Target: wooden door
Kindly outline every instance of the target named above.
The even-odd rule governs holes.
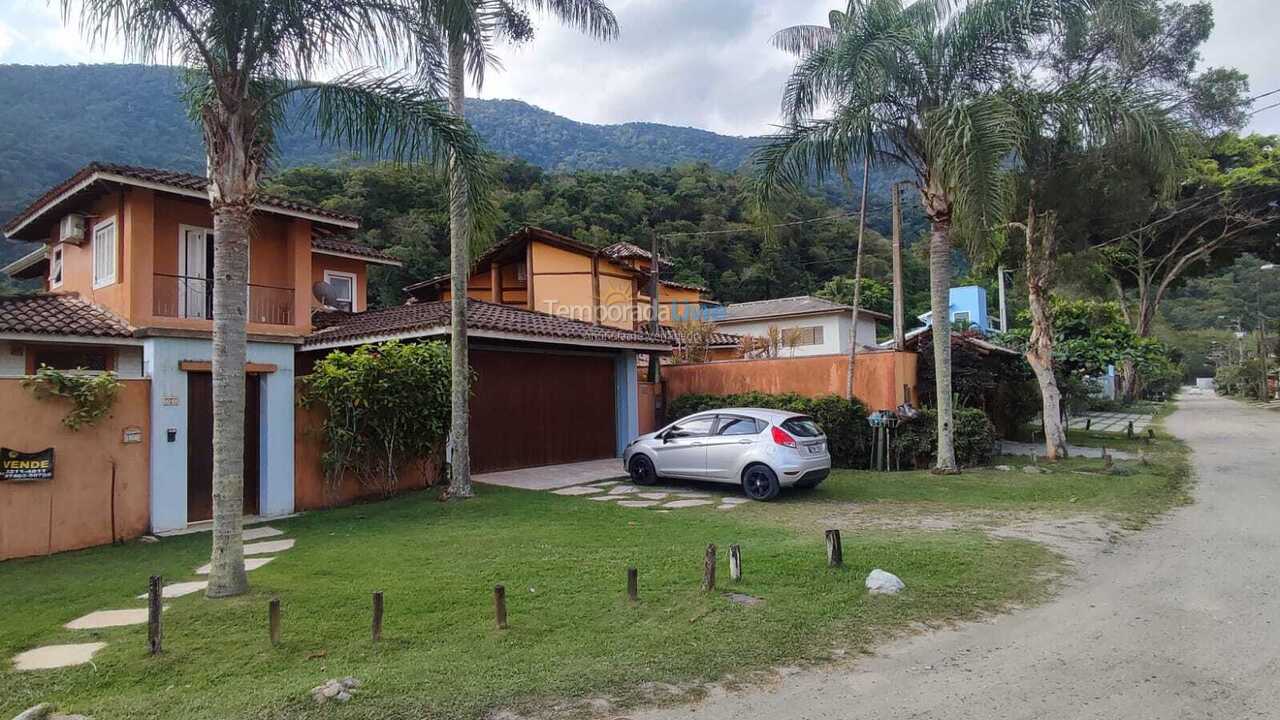
[[[213,441],[213,409],[211,373],[188,372],[187,492],[188,522],[197,522],[212,519]],[[246,380],[244,471],[244,515],[256,515],[259,511],[260,480],[259,475],[260,446],[259,442],[260,424],[260,378],[256,375],[247,375]]]
[[[476,473],[616,457],[614,359],[610,356],[519,352],[487,350],[471,350],[471,365],[477,376],[474,388],[470,423],[472,468]]]

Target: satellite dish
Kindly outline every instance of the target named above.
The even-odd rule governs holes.
[[[325,307],[336,308],[340,301],[337,295],[337,292],[333,285],[326,281],[321,281],[313,284],[313,294]]]

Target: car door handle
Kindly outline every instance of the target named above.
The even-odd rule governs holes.
[[[742,444],[747,445],[752,444],[753,441],[748,439],[742,439],[737,441],[737,444]]]
[[[701,446],[703,443],[700,441],[693,441],[689,443],[692,446]]]

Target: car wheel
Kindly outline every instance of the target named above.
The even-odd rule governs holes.
[[[768,501],[774,499],[780,493],[780,485],[776,475],[768,466],[757,464],[748,467],[744,472],[742,482],[743,489],[746,495],[753,500],[760,501]]]
[[[631,461],[629,467],[629,472],[631,480],[634,484],[643,486],[655,484],[657,480],[656,470],[651,460],[646,455],[636,455]]]

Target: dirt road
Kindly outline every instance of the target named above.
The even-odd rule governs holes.
[[[1089,562],[1066,591],[1049,604],[982,623],[900,641],[882,648],[877,655],[846,667],[796,673],[753,691],[713,692],[702,704],[628,714],[637,720],[761,718],[768,719],[936,718],[973,720],[1280,718],[1280,414],[1193,392],[1186,395],[1166,427],[1192,446],[1197,477],[1196,502]]]

